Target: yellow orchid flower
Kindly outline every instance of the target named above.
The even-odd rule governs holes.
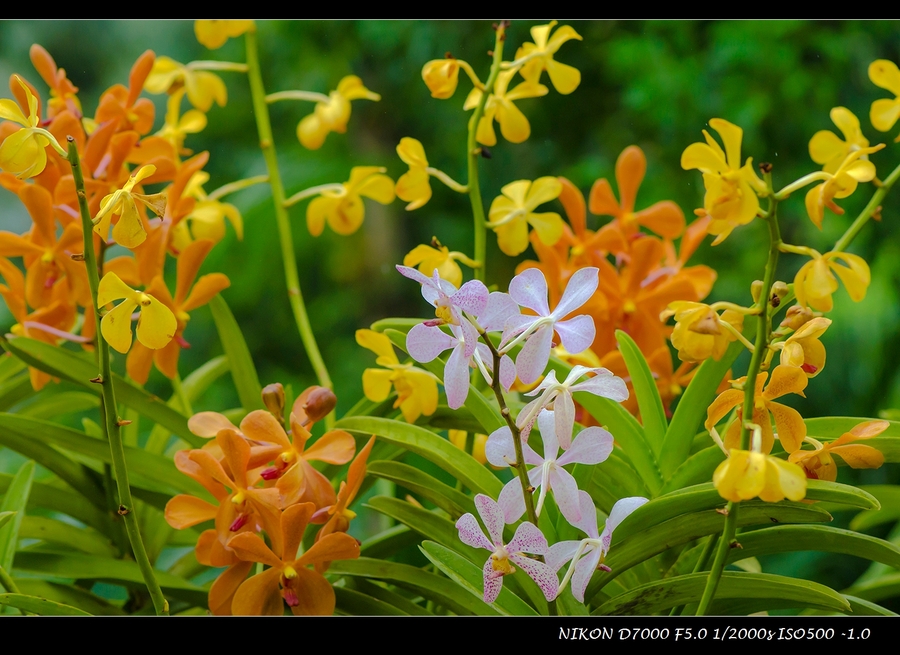
[[[874,84],[891,92],[897,97],[893,99],[880,99],[873,102],[870,112],[870,121],[877,130],[884,132],[889,131],[894,125],[900,115],[900,71],[895,63],[889,60],[876,60],[869,65],[868,72],[870,79]]]
[[[149,195],[133,193],[133,188],[142,181],[155,173],[157,168],[153,165],[145,165],[133,172],[123,188],[105,196],[101,202],[100,210],[94,219],[94,230],[102,239],[107,240],[113,215],[118,215],[119,219],[112,231],[112,238],[119,244],[130,249],[135,248],[146,240],[147,234],[137,210],[136,199],[160,216],[165,213],[166,195],[162,193]]]
[[[395,199],[394,182],[385,174],[385,167],[363,167],[353,167],[348,181],[342,184],[340,189],[331,189],[322,191],[321,195],[310,202],[307,209],[307,223],[309,231],[313,236],[318,236],[322,233],[326,220],[333,231],[342,235],[352,234],[360,227],[364,218],[363,196],[370,198],[382,204],[388,204]]]
[[[429,416],[436,411],[438,400],[437,382],[433,374],[408,364],[400,364],[390,340],[386,335],[370,330],[361,329],[356,331],[356,340],[359,345],[379,355],[375,362],[386,369],[366,369],[363,374],[363,385],[364,393],[369,400],[380,402],[389,397],[392,385],[398,394],[394,407],[399,407],[404,418],[409,423],[414,423],[422,414]]]
[[[828,252],[824,256],[816,253],[812,260],[801,267],[794,280],[794,290],[798,303],[804,307],[811,307],[817,311],[828,312],[833,308],[832,294],[838,289],[838,283],[832,272],[836,273],[843,282],[850,296],[857,303],[865,297],[867,288],[871,281],[871,274],[867,263],[859,256],[842,252]],[[844,266],[834,260],[841,260],[848,265]]]
[[[426,204],[431,197],[432,193],[427,169],[429,165],[421,142],[411,137],[404,137],[397,146],[396,150],[402,161],[409,165],[410,170],[398,179],[395,189],[397,197],[409,203],[406,208],[409,212]]]
[[[814,450],[797,450],[789,455],[789,461],[800,466],[809,478],[836,482],[837,466],[831,454],[837,454],[853,469],[870,469],[879,468],[885,461],[883,453],[871,446],[851,443],[858,440],[873,438],[885,431],[891,424],[886,421],[869,421],[858,425],[834,441],[823,443],[809,437],[805,439],[813,444]]]
[[[669,304],[668,308],[660,317],[663,321],[674,314],[676,325],[671,336],[672,345],[677,349],[679,359],[683,362],[700,362],[711,357],[717,361],[721,359],[729,345],[738,338],[734,332],[740,333],[743,328],[743,315],[732,310],[725,310],[721,316],[708,305],[695,302],[677,301]],[[731,325],[734,331],[724,325]]]
[[[824,367],[826,356],[826,351],[819,338],[831,324],[832,320],[822,317],[816,317],[805,323],[782,344],[780,363],[783,365],[801,368],[808,377],[814,377],[819,374]]]
[[[144,84],[144,89],[150,93],[158,94],[170,91],[174,88],[184,87],[190,102],[194,107],[204,112],[208,112],[214,102],[223,107],[227,101],[227,89],[221,78],[208,71],[196,70],[189,65],[183,65],[166,56],[156,58],[152,69]]]
[[[195,35],[199,43],[210,49],[219,49],[230,38],[234,38],[255,29],[254,20],[196,20],[194,25]]]
[[[735,227],[749,223],[755,218],[759,210],[758,194],[766,191],[765,185],[758,177],[752,168],[752,158],[748,158],[744,166],[739,165],[742,136],[742,128],[722,119],[714,118],[709,121],[709,125],[718,132],[725,146],[724,151],[707,131],[703,130],[706,143],[695,143],[688,146],[682,154],[681,165],[684,170],[697,169],[702,172],[705,188],[704,209],[712,219],[707,232],[717,236],[712,245],[720,244]]]
[[[538,82],[542,71],[547,70],[552,84],[558,93],[565,95],[571,93],[579,86],[581,79],[581,73],[574,67],[555,61],[553,57],[563,43],[573,39],[582,40],[581,36],[570,26],[562,26],[550,37],[550,32],[557,23],[555,20],[546,25],[532,27],[530,31],[534,43],[525,42],[518,50],[516,54],[515,60],[526,59],[520,70],[522,77],[533,82]]]
[[[810,156],[815,162],[824,166],[823,171],[834,174],[852,151],[869,147],[869,142],[862,133],[858,118],[845,107],[834,107],[830,113],[831,119],[844,135],[845,141],[829,130],[822,130],[816,133],[809,142],[809,150]]]
[[[209,197],[202,187],[209,179],[209,174],[204,171],[197,171],[190,179],[183,192],[183,197],[193,197],[196,201],[193,210],[181,221],[174,226],[173,245],[180,253],[193,240],[209,239],[216,244],[225,236],[225,219],[230,222],[239,240],[243,239],[243,226],[242,215],[236,206]]]
[[[506,140],[515,143],[524,142],[530,135],[530,125],[524,114],[515,106],[513,101],[528,98],[545,96],[549,91],[547,87],[535,81],[526,80],[508,92],[508,87],[517,70],[512,69],[499,72],[494,88],[485,105],[484,113],[477,128],[476,140],[483,145],[492,146],[497,142],[493,124],[495,118],[500,125],[501,132]],[[478,88],[473,88],[465,101],[464,110],[474,109],[479,103],[484,92]]]
[[[807,193],[805,200],[806,208],[810,219],[820,230],[824,215],[824,210],[826,206],[838,215],[842,215],[845,211],[834,203],[834,198],[846,198],[855,191],[859,182],[869,182],[875,177],[876,171],[874,164],[863,157],[884,148],[884,143],[871,147],[864,147],[853,150],[845,157],[833,174],[824,171],[822,175],[827,175],[827,179],[822,183],[811,188]]]
[[[805,498],[807,479],[802,469],[793,463],[759,452],[731,449],[728,458],[718,466],[713,475],[713,482],[720,495],[727,500],[737,502],[758,497],[765,502],[776,502],[786,499],[797,501]]]
[[[344,133],[351,114],[351,100],[362,99],[377,101],[381,99],[379,94],[369,91],[358,76],[351,75],[343,78],[339,83],[337,89],[329,94],[327,102],[318,102],[315,107],[314,112],[301,120],[297,128],[297,136],[302,145],[308,149],[313,150],[320,148],[330,132]]]
[[[449,282],[458,288],[462,286],[463,273],[456,261],[461,261],[474,269],[477,264],[461,252],[453,251],[442,245],[434,238],[431,246],[421,244],[404,256],[403,265],[410,267],[418,267],[418,271],[430,278],[436,269],[441,278]]]
[[[195,109],[190,110],[180,115],[181,102],[186,92],[183,88],[169,96],[167,103],[167,111],[163,128],[155,134],[170,142],[179,155],[190,155],[192,151],[184,148],[184,142],[187,135],[201,132],[207,125],[207,119],[204,113]]]
[[[38,113],[38,101],[28,86],[17,76],[13,76],[26,93],[28,105],[28,116],[26,117],[15,101],[8,99],[0,99],[0,118],[20,124],[23,128],[7,136],[0,146],[0,168],[14,175],[20,179],[27,179],[42,173],[47,163],[46,147],[51,144],[64,158],[67,154],[49,131],[38,127],[40,120]]]
[[[557,177],[546,176],[533,181],[520,180],[508,184],[501,189],[502,195],[495,198],[489,210],[489,221],[487,225],[497,233],[499,247],[508,256],[518,256],[528,247],[528,224],[532,225],[542,243],[548,246],[556,244],[563,235],[564,227],[562,219],[557,212],[535,213],[537,206],[558,198],[563,188]]]
[[[115,273],[109,272],[101,279],[98,290],[98,307],[102,307],[116,300],[123,299],[121,303],[104,315],[101,321],[101,334],[111,347],[121,353],[127,353],[131,346],[132,340],[131,321],[134,310],[140,307],[140,314],[136,330],[138,340],[147,348],[158,349],[165,347],[175,335],[177,328],[177,320],[172,311],[152,295],[134,290],[127,286]]]
[[[460,67],[459,60],[448,56],[447,58],[427,62],[422,68],[422,77],[433,98],[444,99],[450,98],[456,92]]]

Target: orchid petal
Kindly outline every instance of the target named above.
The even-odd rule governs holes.
[[[519,520],[524,514],[526,510],[524,497],[521,482],[518,477],[514,477],[502,489],[498,497],[498,503],[503,513],[504,519],[507,524],[513,523]]]
[[[469,389],[469,369],[468,362],[461,344],[457,344],[445,366],[444,373],[444,385],[449,407],[456,410],[463,405],[467,397]]]
[[[576,540],[558,542],[550,547],[545,557],[545,562],[552,570],[557,571],[567,562],[573,558],[581,542]]]
[[[549,548],[546,538],[538,528],[530,522],[525,522],[519,525],[512,539],[507,546],[507,549],[512,552],[521,552],[538,555],[545,555]]]
[[[531,268],[514,277],[509,286],[509,295],[518,304],[533,310],[540,316],[549,316],[550,312],[547,300],[548,294],[547,284],[544,275],[539,269]]]
[[[551,601],[557,596],[559,583],[555,572],[545,563],[518,555],[510,555],[509,559],[517,565],[524,571],[538,584],[547,600]]]
[[[483,567],[484,590],[483,599],[485,603],[493,603],[497,598],[502,588],[502,576],[494,577],[492,559],[490,556]]]
[[[569,353],[580,353],[588,349],[594,341],[596,334],[596,329],[594,321],[590,316],[585,315],[581,315],[566,321],[558,322],[553,326],[559,335],[563,346]]]
[[[571,581],[571,591],[576,600],[583,603],[585,598],[585,592],[590,581],[599,564],[601,554],[600,550],[595,547],[584,553],[575,565],[575,569]]]
[[[440,328],[426,325],[421,323],[414,326],[407,334],[406,349],[410,356],[416,361],[422,363],[431,362],[447,349],[453,348],[458,340],[443,332]]]
[[[467,513],[460,518],[455,525],[459,533],[459,537],[462,542],[467,545],[488,550],[493,551],[494,545],[486,538],[475,517],[471,513]]]
[[[613,437],[608,431],[599,427],[589,427],[579,433],[573,442],[571,448],[556,461],[561,466],[576,463],[592,465],[598,464],[606,460],[613,450]]]
[[[553,491],[557,506],[568,522],[574,525],[582,520],[581,508],[579,502],[577,482],[573,476],[560,466],[552,466],[549,475],[549,485]]]
[[[486,309],[489,297],[489,293],[486,286],[481,282],[477,280],[472,280],[467,282],[457,291],[449,296],[453,305],[460,308],[464,311],[476,316],[480,314]]]
[[[503,543],[503,530],[505,523],[502,511],[497,503],[489,497],[483,494],[477,494],[474,500],[475,505],[492,541],[495,545]]]
[[[592,267],[587,267],[579,270],[572,275],[560,300],[552,315],[556,320],[561,319],[587,302],[596,291],[599,284],[599,269]]]
[[[552,342],[553,330],[545,325],[530,336],[520,352],[516,361],[516,366],[519,379],[525,384],[530,384],[536,381],[546,368],[549,358]]]
[[[575,408],[573,399],[570,393],[563,391],[558,394],[554,401],[554,409],[556,434],[560,445],[564,450],[568,450],[572,444],[572,433],[574,429],[575,417]],[[563,454],[563,459],[567,456]]]

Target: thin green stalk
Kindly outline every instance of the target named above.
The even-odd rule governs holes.
[[[100,385],[102,394],[101,408],[104,416],[103,427],[110,445],[113,470],[116,478],[119,502],[117,513],[124,518],[126,531],[133,553],[158,615],[167,615],[169,606],[155,577],[154,572],[142,540],[129,484],[111,371],[109,347],[103,337],[95,339],[99,363],[99,376],[91,381]],[[84,254],[98,334],[101,321],[98,299],[99,279],[97,260],[93,246],[93,227],[87,203],[83,176],[75,139],[68,137],[68,157],[72,170],[78,198],[83,230]]]
[[[17,586],[9,574],[5,570],[1,565],[0,567],[0,584],[6,591],[10,593],[19,594],[20,592]]]
[[[700,573],[705,569],[713,553],[719,536],[714,534],[709,536],[699,557],[692,572],[693,573]],[[672,608],[670,612],[670,616],[676,616],[689,613],[691,606],[690,604],[687,605],[680,605]]]
[[[260,145],[267,167],[273,198],[276,221],[278,227],[289,299],[301,338],[320,385],[333,390],[333,385],[315,339],[301,292],[289,216],[285,207],[285,194],[277,159],[259,61],[257,35],[254,31],[246,32],[247,63],[252,102],[260,140]],[[332,413],[329,421],[335,420]]]
[[[840,252],[846,249],[858,233],[879,207],[883,199],[900,176],[900,165],[898,165],[882,183],[881,187],[876,190],[869,202],[845,233],[837,242],[831,252]]]
[[[172,381],[173,390],[177,396],[181,405],[182,411],[187,415],[193,415],[193,410],[190,402],[184,390],[180,376],[176,372],[176,374]]]
[[[770,242],[762,289],[758,302],[757,331],[754,347],[744,386],[744,399],[741,416],[740,450],[748,450],[750,443],[750,431],[747,426],[747,422],[752,420],[755,397],[756,382],[771,335],[770,296],[775,279],[775,274],[781,243],[781,238],[777,218],[777,199],[771,197],[769,209],[764,217],[769,229]],[[701,616],[706,613],[714,597],[729,551],[733,547],[739,503],[729,502],[727,506],[728,513],[724,528],[696,615]],[[771,189],[771,178],[768,172],[765,179]]]
[[[481,98],[469,122],[467,142],[468,168],[468,191],[472,208],[474,224],[474,259],[480,266],[474,269],[475,278],[483,282],[486,278],[486,223],[478,173],[478,165],[482,150],[477,144],[476,137],[479,123],[484,113],[485,106],[501,69],[502,57],[502,52],[505,40],[506,22],[501,22],[496,29],[496,40],[493,55],[493,61],[487,82],[484,87]]]

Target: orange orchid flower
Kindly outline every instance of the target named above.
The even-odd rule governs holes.
[[[50,88],[51,97],[48,103],[47,118],[51,118],[65,111],[69,111],[77,118],[82,118],[82,111],[80,103],[77,97],[78,88],[73,85],[67,78],[65,70],[59,69],[51,55],[41,45],[33,44],[30,50],[30,60],[44,81]]]
[[[311,520],[314,523],[324,523],[323,527],[317,535],[317,541],[330,534],[338,532],[346,532],[349,528],[349,523],[357,515],[349,509],[360,489],[366,473],[366,463],[375,442],[375,436],[372,436],[365,446],[358,453],[351,464],[348,471],[347,480],[342,482],[334,505],[320,508],[313,516]]]
[[[834,441],[823,443],[809,437],[805,439],[813,444],[814,450],[797,450],[790,454],[789,461],[800,466],[809,478],[831,481],[837,481],[837,466],[831,454],[838,454],[850,468],[867,469],[879,468],[885,461],[884,455],[879,450],[867,445],[852,443],[856,441],[875,437],[885,431],[891,424],[887,421],[868,421],[858,425]]]
[[[264,563],[269,568],[242,583],[233,596],[232,613],[236,615],[282,615],[285,601],[294,615],[329,615],[333,613],[336,601],[334,591],[329,582],[319,573],[306,567],[320,562],[358,558],[360,545],[354,538],[342,533],[329,534],[315,543],[300,557],[296,556],[305,530],[315,509],[313,503],[301,503],[287,508],[282,515],[279,528],[269,534],[273,547],[269,548],[259,536],[249,533],[238,534],[228,544],[242,560]]]
[[[153,102],[146,98],[139,98],[155,62],[155,53],[151,50],[147,50],[137,60],[130,71],[128,88],[118,83],[103,93],[95,115],[96,124],[114,122],[116,130],[133,130],[143,136],[153,128],[155,109]]]

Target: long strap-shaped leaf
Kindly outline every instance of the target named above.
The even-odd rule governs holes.
[[[16,513],[0,528],[0,567],[9,572],[12,566],[14,556],[18,542],[20,527],[23,521],[34,474],[35,465],[33,461],[27,461],[21,465],[5,495],[0,506],[0,512],[12,512]]]
[[[640,349],[631,337],[622,330],[616,330],[616,339],[631,379],[641,416],[646,441],[655,455],[659,458],[668,426],[662,401],[652,372]]]
[[[28,364],[57,377],[78,383],[93,393],[100,395],[100,388],[89,381],[97,376],[96,363],[68,350],[25,337],[17,337],[9,340],[0,338],[0,343],[7,350]],[[207,442],[192,434],[187,427],[187,418],[169,406],[162,400],[114,373],[113,378],[117,401],[137,411],[142,415],[162,425],[195,447],[200,447]]]
[[[248,348],[241,331],[229,307],[221,295],[217,294],[209,303],[224,351],[229,361],[231,373],[239,398],[244,409],[248,412],[257,409],[264,409],[261,397],[261,385]]]
[[[465,513],[475,513],[473,500],[463,493],[447,485],[428,474],[410,465],[399,462],[375,461],[368,465],[367,474],[380,478],[390,480],[430,501],[454,517],[458,517]]]
[[[89,613],[74,607],[42,598],[20,594],[6,593],[0,594],[0,606],[10,607],[40,615],[90,616]]]
[[[350,417],[338,421],[334,428],[369,435],[375,434],[380,440],[401,446],[431,461],[460,481],[475,493],[483,493],[497,499],[503,483],[486,468],[469,455],[454,446],[447,440],[424,428],[390,419],[370,417]]]
[[[850,605],[842,595],[830,588],[814,582],[770,574],[725,571],[722,575],[716,593],[716,600],[738,599],[742,601],[742,609],[747,612],[788,608],[809,608],[850,613]],[[594,615],[645,615],[656,614],[676,606],[697,602],[700,598],[706,585],[707,573],[698,573],[659,581],[637,587],[609,600],[595,610]],[[712,613],[716,613],[715,601],[711,608]]]

